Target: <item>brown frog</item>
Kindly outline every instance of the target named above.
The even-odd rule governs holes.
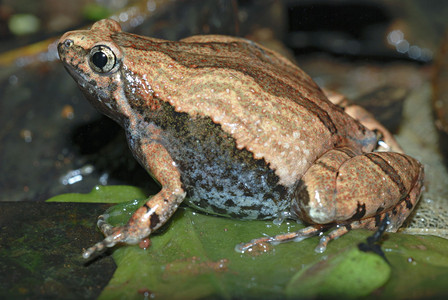
[[[331,227],[337,228],[321,238],[317,251],[323,252],[328,242],[355,228],[375,229],[388,213],[391,220],[388,231],[396,231],[416,205],[422,189],[423,167],[418,161],[402,153],[378,152],[379,136],[356,119],[359,115],[353,107],[334,105],[316,84],[299,68],[279,54],[248,40],[225,36],[194,36],[175,42],[123,33],[119,24],[112,20],[103,20],[94,24],[90,30],[67,32],[60,40],[58,47],[60,58],[87,98],[97,109],[122,125],[126,132],[130,148],[137,160],[162,186],[161,190],[136,211],[125,226],[113,227],[107,224],[104,216],[100,216],[98,225],[107,237],[83,253],[86,258],[118,243],[136,244],[164,224],[183,201],[200,211],[240,219],[269,219],[285,217],[303,221],[310,226],[296,232],[258,239],[238,247],[241,252],[260,242],[278,242],[314,236]],[[390,133],[384,132],[391,145],[395,145]],[[362,123],[375,129],[364,115]]]

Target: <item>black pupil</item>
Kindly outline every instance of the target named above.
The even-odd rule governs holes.
[[[105,53],[101,51],[100,51],[93,54],[92,59],[92,63],[96,66],[101,69],[107,64],[108,59]]]

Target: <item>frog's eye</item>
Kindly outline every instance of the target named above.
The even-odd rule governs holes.
[[[95,71],[99,73],[106,73],[111,71],[115,66],[117,62],[117,59],[113,51],[109,47],[102,45],[97,45],[92,48],[90,52],[90,56],[89,61],[90,67]]]

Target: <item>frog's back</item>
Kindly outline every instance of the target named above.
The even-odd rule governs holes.
[[[364,135],[365,131],[359,130],[360,124],[346,115],[327,100],[319,88],[303,71],[281,56],[254,43],[243,39],[212,36],[194,37],[178,42],[165,41],[148,38],[135,39],[133,35],[119,32],[112,38],[125,49],[129,48],[137,54],[140,50],[142,55],[133,55],[129,64],[145,66],[144,72],[155,95],[163,101],[167,101],[179,112],[184,112],[191,116],[206,116],[234,138],[237,149],[248,149],[256,159],[264,159],[280,178],[280,183],[286,186],[294,185],[314,161],[321,155],[336,145],[347,143],[355,149],[373,141],[373,134]]]

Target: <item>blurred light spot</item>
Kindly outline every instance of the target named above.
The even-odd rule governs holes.
[[[127,13],[126,12],[122,12],[121,14],[120,12],[119,19],[121,22],[125,22],[127,21],[129,17]]]
[[[422,52],[421,48],[415,45],[414,45],[410,47],[408,53],[409,57],[413,59],[420,59]]]
[[[400,53],[404,53],[408,52],[410,46],[408,41],[407,40],[404,40],[400,41],[400,42],[396,44],[396,50]]]
[[[68,178],[66,185],[68,184],[69,185],[73,184],[82,180],[83,178],[83,176],[79,174],[77,175],[76,175],[72,177]]]
[[[433,52],[429,49],[425,48],[422,49],[421,60],[424,61],[428,61],[432,60],[433,56]]]
[[[20,135],[22,139],[24,139],[25,142],[28,143],[32,142],[32,132],[30,130],[26,129],[22,129],[20,132]]]
[[[11,32],[16,35],[25,35],[35,33],[39,30],[40,26],[40,22],[39,18],[31,14],[15,14],[10,17],[8,21],[8,27]]]
[[[403,54],[408,54],[409,58],[416,60],[422,61],[426,62],[431,60],[433,56],[432,51],[426,48],[422,48],[416,45],[411,45],[404,37],[404,33],[400,30],[394,30],[389,32],[387,36],[387,40],[389,44],[395,46],[396,51]]]
[[[137,16],[133,18],[130,22],[130,26],[135,27],[136,27],[142,24],[144,20],[145,19],[141,16]]]
[[[82,167],[82,168],[70,171],[65,175],[60,178],[60,182],[64,185],[71,185],[80,181],[82,181],[84,176],[90,174],[94,171],[94,167],[91,165],[86,165]]]
[[[107,185],[108,183],[109,175],[108,173],[104,173],[100,176],[99,181],[101,185]]]
[[[389,44],[393,45],[397,45],[399,42],[403,40],[404,36],[403,32],[400,30],[393,30],[388,34],[387,39],[389,43]]]
[[[18,77],[16,75],[12,75],[8,78],[10,79],[8,80],[10,85],[16,85],[18,82]]]
[[[74,110],[73,106],[69,105],[65,105],[62,109],[61,114],[62,118],[67,119],[73,119],[74,117]]]
[[[148,1],[147,3],[147,7],[148,11],[152,12],[155,11],[156,7],[156,3],[153,1]]]

